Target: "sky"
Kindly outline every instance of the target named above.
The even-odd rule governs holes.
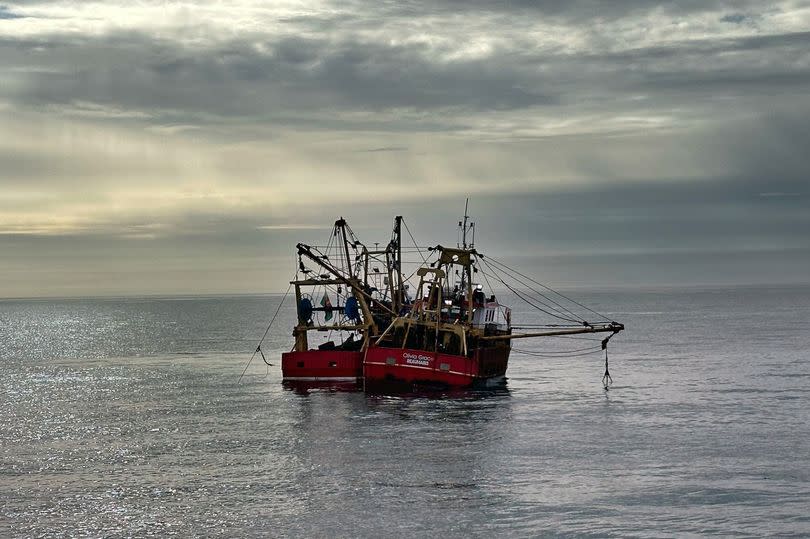
[[[393,215],[403,215],[419,244],[453,243],[466,196],[477,225],[477,247],[559,287],[672,286],[810,283],[810,1],[623,0],[453,1],[164,2],[0,1],[0,297],[282,292],[294,272],[296,242],[324,243],[334,220],[343,215],[366,243],[388,241]]]

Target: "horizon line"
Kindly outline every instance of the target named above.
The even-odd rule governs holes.
[[[0,302],[15,301],[79,300],[179,299],[193,299],[239,297],[281,296],[286,293],[282,291],[254,292],[204,292],[182,293],[153,293],[69,295],[17,296],[0,296]],[[764,288],[801,287],[810,287],[810,281],[802,282],[781,282],[777,283],[757,282],[725,283],[677,283],[655,284],[625,284],[599,285],[572,285],[560,286],[552,289],[558,290],[621,291],[635,289],[644,291],[698,289]],[[495,289],[492,293],[508,293],[508,290]]]

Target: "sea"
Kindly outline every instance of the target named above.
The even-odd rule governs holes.
[[[280,302],[282,295],[9,300],[0,303],[0,537],[582,537],[809,537],[810,526],[810,286],[749,286],[571,291],[569,295],[627,326],[608,343],[611,389],[602,388],[606,357],[596,341],[549,339],[516,341],[504,386],[468,391],[389,394],[282,384],[279,355],[291,347],[294,306],[287,297],[261,346],[265,359],[253,352]],[[532,321],[531,313],[516,306],[512,318]],[[595,346],[593,353],[569,352]]]

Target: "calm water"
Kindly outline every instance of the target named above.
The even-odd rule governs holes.
[[[241,382],[237,380],[280,297],[15,301],[0,301],[0,537],[224,536],[374,537],[435,536],[447,537],[568,535],[664,537],[689,535],[810,536],[810,288],[781,288],[582,292],[577,296],[629,326],[611,342],[611,371],[616,383],[607,394],[600,385],[604,357],[543,358],[513,353],[505,389],[452,395],[396,396],[285,389],[278,369],[254,360]],[[289,308],[264,345],[271,357],[291,345]],[[519,347],[545,353],[555,345],[536,341]],[[576,349],[580,340],[561,344]]]

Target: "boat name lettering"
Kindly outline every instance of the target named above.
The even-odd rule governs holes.
[[[430,356],[413,354],[405,352],[407,353],[403,353],[403,358],[407,364],[410,364],[422,366],[428,366],[432,358]]]

